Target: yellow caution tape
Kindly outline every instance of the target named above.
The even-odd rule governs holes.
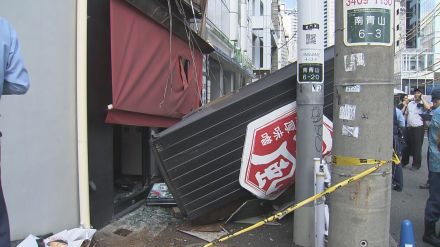
[[[390,162],[400,163],[400,160],[394,152],[392,161],[386,161],[370,159],[363,159],[347,157],[336,156],[341,160],[345,162],[351,161],[350,162],[354,161],[358,162],[365,161],[362,165],[375,165],[370,168],[365,170],[358,174],[340,182],[330,187],[322,192],[312,196],[300,202],[289,207],[284,210],[278,212],[271,216],[248,227],[234,233],[225,236],[211,242],[203,246],[205,247],[209,247],[237,236],[257,228],[266,224],[266,223],[281,219],[281,218],[297,209],[302,207],[318,199],[335,191],[340,188],[344,187],[353,182],[361,179],[372,173],[384,165]]]
[[[351,157],[343,156],[338,156],[334,155],[332,160],[332,164],[336,166],[353,166],[370,165],[374,165],[379,163],[384,162],[384,161],[373,159],[364,159]],[[392,162],[396,165],[400,164],[400,160],[394,151],[393,154]]]
[[[399,158],[395,152],[393,152],[393,156],[392,161],[395,165],[397,165],[401,164],[401,162]]]

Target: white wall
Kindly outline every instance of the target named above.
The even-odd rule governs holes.
[[[259,53],[255,54],[259,57],[253,58],[255,69],[259,69],[270,70],[271,68],[271,28],[273,27],[272,23],[271,14],[271,0],[256,0],[254,7],[257,11],[256,10],[256,15],[252,16],[252,23],[253,33],[263,40],[263,67],[260,66],[260,62]],[[260,3],[262,3],[264,8],[263,9],[263,15],[260,15]]]
[[[327,3],[327,7],[326,11],[327,16],[327,20],[325,20],[327,23],[327,46],[325,47],[330,47],[334,45],[335,43],[335,1],[333,0],[325,0]]]
[[[21,43],[22,54],[30,74],[31,88],[25,96],[2,96],[0,104],[0,129],[3,133],[2,144],[2,182],[8,208],[13,239],[20,239],[29,234],[43,234],[77,226],[79,222],[76,141],[76,1],[72,0],[0,0],[0,16],[5,17],[15,26]]]

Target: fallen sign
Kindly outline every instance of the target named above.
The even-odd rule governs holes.
[[[296,102],[292,102],[261,117],[249,123],[247,128],[240,172],[240,185],[259,198],[269,200],[274,200],[286,190],[290,185],[294,183],[294,175],[296,167],[296,125],[297,119]],[[333,124],[327,117],[323,116],[322,141],[323,156],[330,154],[332,146]]]
[[[188,115],[179,122],[154,136],[153,143],[155,154],[159,162],[158,166],[183,216],[192,219],[196,219],[212,212],[218,212],[234,201],[250,198],[252,194],[241,186],[239,181],[241,162],[247,126],[251,122],[296,100],[296,65],[293,63],[259,80],[203,106],[199,110]],[[325,52],[326,65],[324,89],[325,93],[324,102],[324,114],[331,119],[332,115],[333,89],[333,66],[334,48],[327,48]]]

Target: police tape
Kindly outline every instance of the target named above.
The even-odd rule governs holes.
[[[332,159],[332,164],[336,166],[354,166],[369,165],[373,165],[384,161],[373,159],[364,159],[352,157],[334,155]],[[393,152],[393,155],[392,162],[396,165],[400,164],[400,160],[395,152]]]
[[[346,163],[353,165],[353,164],[366,165],[373,165],[373,167],[367,169],[358,174],[353,176],[334,185],[328,188],[322,192],[312,196],[306,199],[283,210],[278,212],[273,215],[250,226],[234,233],[226,235],[207,244],[202,247],[209,247],[237,236],[255,229],[268,223],[282,218],[286,215],[324,196],[332,193],[340,188],[344,187],[353,182],[361,179],[372,173],[377,170],[384,165],[388,163],[392,162],[396,164],[400,164],[400,161],[397,155],[393,152],[393,158],[389,161],[378,160],[372,159],[362,159],[349,157],[337,156],[332,157],[334,158],[338,158],[339,162],[346,162],[350,161],[352,163]]]

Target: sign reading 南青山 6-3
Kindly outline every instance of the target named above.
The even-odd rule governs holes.
[[[248,190],[259,198],[271,200],[275,199],[285,191],[294,181],[294,177],[296,165],[296,130],[297,116],[296,103],[293,102],[274,111],[248,124],[247,129],[245,143],[243,150],[242,163],[240,173],[240,182],[241,186]],[[323,155],[330,154],[332,146],[333,123],[324,116],[323,119],[323,130],[322,143]]]
[[[346,46],[367,45],[374,45],[391,46],[393,43],[393,28],[394,0],[344,0],[343,8],[344,18],[344,42]]]

